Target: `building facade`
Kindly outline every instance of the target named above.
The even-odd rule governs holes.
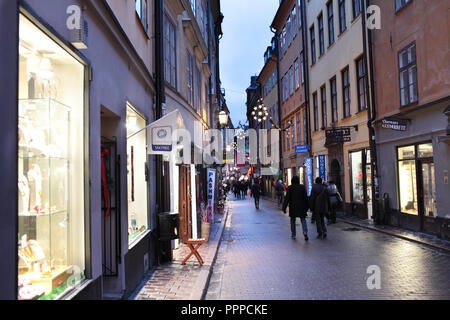
[[[371,194],[372,176],[368,124],[369,114],[369,97],[367,69],[363,43],[363,2],[359,0],[335,0],[331,1],[306,1],[306,11],[308,52],[310,117],[314,177],[322,177],[324,181],[334,180],[345,202],[345,212],[350,215],[355,215],[365,219],[372,219],[373,203]]]
[[[375,87],[376,117],[374,123],[376,138],[380,184],[380,194],[389,199],[391,211],[386,220],[389,224],[440,235],[440,223],[438,217],[449,217],[449,198],[450,190],[448,179],[450,153],[448,125],[448,109],[450,102],[450,81],[448,76],[450,72],[450,56],[449,39],[445,30],[449,30],[448,21],[448,14],[450,7],[448,1],[438,1],[426,2],[413,0],[388,2],[374,0],[369,3],[380,7],[382,20],[381,29],[371,31]]]
[[[291,184],[291,180],[294,175],[298,175],[302,183],[306,184],[306,168],[305,159],[310,155],[310,147],[308,129],[308,113],[306,89],[306,75],[305,70],[306,66],[304,37],[305,17],[304,13],[305,9],[304,1],[300,0],[286,0],[281,2],[273,21],[271,27],[278,41],[278,67],[280,118],[282,160],[282,178],[285,183]]]
[[[183,167],[170,171],[170,157],[162,157],[162,167],[158,169],[158,154],[150,154],[148,128],[165,114],[176,110],[184,120],[185,127],[193,132],[195,123],[200,123],[199,133],[214,126],[218,107],[218,44],[222,19],[219,1],[130,1],[0,0],[0,8],[2,49],[0,53],[4,63],[0,80],[5,103],[2,113],[2,133],[8,138],[0,142],[8,152],[2,155],[1,165],[8,167],[1,196],[7,206],[2,224],[1,253],[4,258],[0,264],[2,288],[0,294],[1,299],[118,299],[128,297],[138,285],[149,268],[161,260],[158,242],[158,214],[165,211],[179,211],[175,190],[179,190],[180,183],[176,175]],[[201,186],[203,177],[194,170],[185,174]],[[198,217],[194,199],[192,217]],[[161,201],[160,193],[171,195]],[[158,85],[158,78],[164,82],[163,86]]]

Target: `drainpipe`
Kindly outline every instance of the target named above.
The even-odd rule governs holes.
[[[162,106],[165,101],[163,57],[163,39],[161,35],[163,34],[163,0],[155,0],[155,69],[156,101],[155,120],[162,118]],[[157,213],[161,213],[162,211],[164,201],[162,173],[163,167],[163,160],[161,155],[156,155],[156,191]]]
[[[155,120],[160,119],[163,115],[163,103],[165,103],[164,65],[163,44],[163,0],[155,0],[155,77],[156,99]],[[157,224],[156,231],[156,253],[158,262],[163,262],[171,259],[171,242],[160,242],[159,239],[160,232],[159,221],[159,213],[163,213],[165,196],[171,196],[163,194],[164,184],[162,175],[163,171],[163,155],[156,155],[155,158],[156,180],[156,219]]]
[[[279,140],[279,153],[280,161],[279,166],[280,168],[278,180],[281,176],[282,178],[283,171],[282,150],[282,136],[283,132],[281,126],[281,103],[280,70],[280,59],[278,39],[276,31],[271,26],[270,29],[273,34],[274,32],[275,44],[276,66],[277,74],[277,85],[278,113],[278,123],[280,131]]]
[[[366,5],[363,5],[362,10],[362,23],[364,58],[366,65],[366,69],[370,72],[366,72],[368,77],[370,76],[370,89],[369,86],[369,81],[366,81],[366,91],[371,94],[371,99],[367,98],[369,119],[367,124],[369,131],[369,139],[371,154],[371,159],[372,173],[371,177],[372,189],[372,196],[373,214],[376,218],[378,215],[378,210],[376,202],[379,198],[378,171],[376,142],[375,137],[375,129],[372,125],[376,118],[375,90],[374,73],[373,51],[372,36],[372,30],[366,30],[367,27],[366,22],[367,17],[366,10]],[[370,4],[370,0],[366,0],[368,7]]]
[[[303,48],[304,70],[305,73],[304,78],[304,85],[305,97],[306,109],[307,123],[306,121],[307,127],[307,131],[308,137],[307,141],[309,145],[309,157],[311,158],[313,157],[312,148],[312,141],[310,112],[310,103],[309,98],[310,98],[309,75],[309,62],[307,34],[307,25],[306,6],[306,2],[303,0],[301,0],[302,6],[302,36]]]

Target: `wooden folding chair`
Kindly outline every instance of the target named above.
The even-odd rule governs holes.
[[[206,242],[206,240],[202,238],[203,239],[186,239],[185,242],[190,249],[191,251],[189,255],[182,261],[182,265],[185,265],[189,258],[194,254],[198,261],[201,266],[205,263],[197,250],[199,249],[202,244]],[[194,246],[195,244],[195,248]]]

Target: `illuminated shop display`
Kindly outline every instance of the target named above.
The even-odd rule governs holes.
[[[399,186],[400,206],[401,212],[413,215],[421,215],[433,217],[437,216],[436,207],[436,197],[435,174],[433,158],[433,147],[431,143],[423,143],[425,144],[414,145],[398,148],[398,176]]]
[[[135,133],[146,127],[146,120],[130,105],[128,105],[126,122],[127,130],[127,178],[128,200],[128,232],[130,244],[136,241],[142,233],[148,229],[148,206],[147,170],[146,129],[136,134]]]
[[[57,299],[76,285],[84,276],[85,253],[84,230],[84,114],[84,66],[59,46],[25,17],[20,16],[20,27],[19,102],[18,190],[18,291],[19,299]]]

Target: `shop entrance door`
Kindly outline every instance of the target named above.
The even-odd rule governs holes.
[[[435,175],[435,171],[434,164],[433,160],[419,160],[418,185],[418,201],[420,221],[420,230],[423,231],[427,220],[436,216],[436,198]]]
[[[180,166],[179,183],[179,197],[180,219],[180,228],[181,240],[185,239],[190,238],[191,232],[191,210],[192,212],[191,203],[191,192],[190,188],[191,180],[191,171],[190,166]]]

